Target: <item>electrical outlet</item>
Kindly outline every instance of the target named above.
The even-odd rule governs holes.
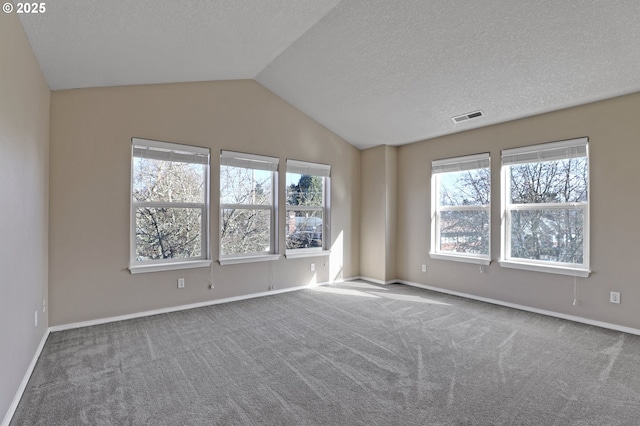
[[[35,314],[35,327],[39,326],[38,325],[38,312],[36,309]]]
[[[178,281],[178,288],[181,289],[185,287],[185,279],[183,278],[179,278]]]
[[[610,292],[610,303],[620,304],[621,299],[621,295],[620,292],[612,292],[614,291]]]
[[[310,269],[312,272],[315,271],[315,263],[311,263],[310,268]]]
[[[427,266],[428,265],[424,264],[422,266],[422,272],[426,272],[427,270]]]

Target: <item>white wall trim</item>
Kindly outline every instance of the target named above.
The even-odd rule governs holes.
[[[27,369],[11,404],[0,426],[9,426],[11,421],[28,383],[33,371],[50,333],[50,329],[47,329],[44,334],[37,348],[33,358]]]
[[[451,252],[447,253],[443,252],[437,253],[430,252],[429,254],[430,258],[435,259],[441,260],[461,262],[477,264],[484,265],[490,265],[491,261],[490,257],[467,256],[455,254]]]
[[[498,300],[450,290],[403,280],[394,280],[384,281],[363,276],[356,276],[306,285],[251,294],[170,307],[124,315],[66,324],[50,327],[42,341],[28,372],[30,376],[49,332],[54,332],[132,319],[161,314],[203,307],[284,293],[355,280],[363,280],[383,285],[397,283],[479,301],[554,317],[636,335],[640,335],[640,329],[633,328],[552,311],[545,310]],[[21,397],[29,377],[25,377],[24,383],[19,393]],[[17,408],[17,401],[13,402]],[[1,426],[5,426],[4,422]]]
[[[368,277],[363,276],[359,276],[351,279],[351,280],[355,280],[358,279],[372,282],[377,284],[384,285],[392,284],[400,281],[396,280],[393,280],[385,281]]]
[[[282,255],[276,254],[268,254],[266,255],[256,255],[240,256],[221,258],[218,261],[220,265],[228,265],[249,263],[271,261],[276,261],[280,259]]]
[[[295,291],[357,279],[359,277],[353,277],[329,281],[306,285],[268,291],[238,296],[201,302],[158,309],[123,315],[98,319],[65,324],[50,327],[48,331],[55,332],[120,321],[173,312],[238,301]]]
[[[499,260],[498,263],[502,267],[548,273],[559,274],[571,276],[583,277],[584,278],[589,277],[592,270],[572,267],[565,267],[549,264],[537,264],[532,262],[516,261],[511,259],[509,260]]]
[[[212,260],[199,260],[195,261],[191,261],[175,262],[163,263],[149,264],[129,266],[129,270],[131,274],[147,273],[154,272],[185,269],[209,267],[211,266]]]
[[[285,257],[288,259],[292,259],[314,257],[322,257],[329,256],[331,252],[330,250],[325,250],[319,249],[321,250],[297,249],[292,250],[287,250],[285,253]]]
[[[359,279],[361,277],[348,277],[302,286],[298,286],[294,287],[227,298],[171,307],[125,315],[72,323],[49,327],[46,331],[27,370],[12,402],[0,426],[9,426],[15,412],[24,392],[48,337],[51,332],[55,332],[125,320],[191,309],[225,303],[273,295],[338,283]]]
[[[395,282],[410,286],[434,291],[479,301],[535,313],[585,324],[613,330],[636,335],[640,335],[640,329],[633,328],[606,322],[599,321],[577,316],[541,309],[531,307],[473,295],[417,283],[403,280],[395,280]]]
[[[589,319],[585,318],[531,307],[473,295],[403,280],[396,280],[384,281],[362,276],[353,276],[319,283],[245,295],[178,306],[106,318],[66,324],[50,327],[45,332],[12,402],[0,426],[9,426],[16,409],[25,390],[29,380],[50,333],[60,331],[113,322],[197,308],[267,296],[349,281],[358,280],[364,280],[383,285],[397,283],[479,301],[554,317],[636,335],[640,335],[640,329],[633,328]]]

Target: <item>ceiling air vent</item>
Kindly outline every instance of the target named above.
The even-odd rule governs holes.
[[[456,123],[458,123],[472,119],[483,117],[484,115],[482,111],[477,111],[469,113],[453,117],[452,116],[452,120]]]

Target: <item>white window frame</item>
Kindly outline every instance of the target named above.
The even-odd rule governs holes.
[[[278,209],[278,174],[279,158],[253,154],[222,150],[220,157],[220,174],[223,166],[230,166],[248,169],[270,171],[272,176],[272,191],[270,204],[223,204],[219,198],[220,205],[219,212],[220,217],[219,230],[219,264],[224,265],[278,260],[280,256],[278,253],[278,223],[277,219]],[[222,213],[224,209],[249,210],[266,210],[270,211],[270,252],[266,254],[262,252],[258,253],[237,253],[223,254],[222,249]]]
[[[455,172],[488,168],[491,173],[490,153],[482,153],[473,155],[437,160],[432,161],[431,192],[431,246],[430,257],[435,259],[457,261],[485,265],[489,265],[491,261],[491,205],[440,206],[440,179],[443,174]],[[489,250],[487,255],[462,253],[450,251],[441,250],[440,246],[441,238],[441,222],[440,224],[441,213],[446,211],[479,211],[486,212],[488,216],[489,224],[488,246]]]
[[[330,185],[331,165],[295,160],[291,159],[286,159],[286,173],[291,173],[322,177],[323,181],[323,201],[321,207],[309,206],[301,206],[289,205],[285,199],[285,223],[288,223],[290,211],[322,211],[323,224],[322,247],[318,247],[291,249],[286,249],[285,256],[289,259],[322,256],[328,256],[330,253],[329,247],[330,235]],[[286,228],[285,230],[285,240],[286,238]]]
[[[130,258],[129,269],[132,274],[204,267],[211,266],[209,239],[210,210],[209,195],[210,169],[210,150],[205,148],[138,138],[132,138],[131,146],[130,221]],[[140,207],[171,208],[200,208],[202,212],[201,244],[202,244],[201,256],[185,259],[160,259],[144,261],[137,261],[136,232],[136,210]],[[161,160],[200,164],[206,165],[204,180],[204,199],[202,203],[167,202],[133,202],[134,171],[134,159],[136,158],[152,158]]]
[[[588,148],[588,137],[504,150],[502,152],[501,185],[501,208],[502,212],[501,233],[501,254],[499,263],[502,267],[582,277],[588,277],[590,273],[589,243],[590,227],[589,222],[590,200],[590,178]],[[513,211],[524,210],[563,210],[566,209],[577,209],[583,211],[583,263],[579,264],[543,261],[539,260],[515,258],[511,256],[511,219]],[[511,204],[511,198],[510,166],[514,165],[556,160],[562,160],[580,157],[587,157],[587,201],[575,203],[543,203]]]

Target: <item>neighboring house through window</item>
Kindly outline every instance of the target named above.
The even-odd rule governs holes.
[[[131,218],[131,234],[130,269],[132,273],[210,266],[211,261],[209,255],[208,234],[209,214],[209,149],[143,139],[132,138]]]
[[[432,161],[432,173],[431,232],[432,238],[430,256],[434,258],[484,264],[490,264],[490,197],[491,193],[490,158],[489,153]]]
[[[329,199],[330,166],[326,165],[287,159],[286,188],[286,257],[316,256],[320,254],[327,254],[329,231],[330,206]]]
[[[220,263],[224,264],[277,259],[277,213],[276,209],[277,191],[277,174],[279,159],[271,157],[227,151],[222,151],[220,158]]]
[[[589,192],[588,138],[571,140],[512,149],[502,150],[502,206],[504,218],[502,225],[502,252],[500,264],[507,267],[587,277],[589,273]]]

